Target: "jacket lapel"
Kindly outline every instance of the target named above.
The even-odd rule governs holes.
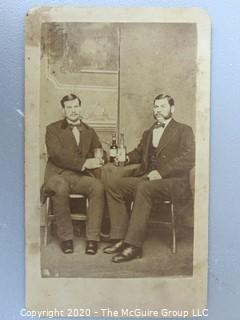
[[[154,126],[154,124],[148,131],[148,133],[146,137],[146,141],[145,144],[146,142],[145,146],[146,144],[144,155],[144,160],[143,158],[145,166],[147,167],[149,159],[148,160],[149,150],[150,145],[152,142],[152,134]]]
[[[89,128],[86,124],[82,122],[81,130],[80,135],[80,142],[79,146],[78,146],[75,138],[73,133],[66,120],[67,119],[64,119],[61,126],[60,138],[63,142],[63,145],[70,147],[73,151],[79,151],[80,148],[80,150],[84,157],[88,152],[91,141],[91,136]]]
[[[164,131],[159,143],[158,147],[157,148],[157,155],[159,155],[163,148],[170,142],[177,132],[177,124],[175,120],[173,118],[169,123]]]
[[[68,125],[67,121],[64,119],[61,126],[60,135],[60,139],[62,140],[63,144],[69,147],[73,150],[78,150],[78,148],[75,137],[74,136],[71,129]]]
[[[89,151],[90,149],[90,145],[92,137],[91,132],[86,124],[82,122],[82,128],[80,136],[80,147],[79,145],[82,155],[85,157]]]

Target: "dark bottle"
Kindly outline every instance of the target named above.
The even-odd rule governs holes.
[[[117,150],[118,150],[116,142],[116,134],[113,134],[112,137],[112,143],[110,147],[110,162],[114,163],[112,162],[114,162],[117,155]]]

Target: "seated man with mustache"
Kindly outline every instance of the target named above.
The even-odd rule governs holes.
[[[156,199],[160,199],[164,200],[169,199],[173,201],[179,199],[190,191],[189,174],[195,163],[195,145],[193,133],[191,127],[181,123],[177,122],[172,118],[175,108],[174,100],[171,96],[160,94],[154,99],[153,110],[153,115],[156,120],[155,124],[145,131],[139,144],[133,151],[128,154],[128,163],[141,163],[140,168],[135,172],[134,177],[124,177],[110,181],[106,189],[111,225],[111,237],[113,244],[104,248],[104,252],[108,254],[117,253],[112,259],[113,262],[118,263],[123,262],[142,257],[142,249],[153,203]],[[134,201],[134,205],[130,217],[125,203],[130,199]]]
[[[87,212],[86,235],[87,241],[85,254],[96,254],[100,237],[100,231],[104,207],[104,188],[100,180],[95,178],[92,170],[101,167],[103,163],[98,159],[94,158],[94,148],[101,148],[101,144],[94,129],[85,124],[82,120],[82,109],[81,100],[74,94],[65,95],[61,100],[61,104],[64,116],[64,119],[52,123],[47,126],[46,135],[46,143],[48,156],[48,160],[45,172],[45,178],[44,187],[46,191],[52,193],[53,212],[56,218],[57,234],[60,240],[61,248],[64,253],[71,253],[74,251],[73,242],[73,229],[69,204],[69,193],[80,193],[88,197],[89,203]]]

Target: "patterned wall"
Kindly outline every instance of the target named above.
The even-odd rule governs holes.
[[[125,133],[127,149],[132,149],[138,142],[143,131],[152,124],[152,100],[158,93],[168,93],[175,98],[176,107],[175,118],[190,125],[194,128],[195,124],[195,113],[196,63],[197,30],[194,24],[162,24],[142,23],[122,24],[88,23],[50,23],[42,25],[41,97],[41,121],[40,125],[41,133],[42,162],[41,171],[43,176],[45,163],[44,148],[44,138],[46,125],[61,118],[63,113],[59,102],[64,95],[71,92],[80,95],[84,109],[84,121],[96,128],[105,148],[108,150],[112,132],[118,131]]]

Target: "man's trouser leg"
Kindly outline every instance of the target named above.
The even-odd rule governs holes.
[[[110,180],[106,186],[106,194],[108,207],[109,211],[111,226],[111,239],[124,239],[128,228],[129,220],[129,214],[126,205],[126,203],[132,199],[135,191],[138,184],[141,180],[141,178],[131,177],[124,177]]]
[[[70,190],[68,181],[63,176],[59,174],[55,174],[49,178],[46,184],[46,188],[54,192],[54,195],[50,198],[52,199],[53,211],[56,221],[56,228],[58,237],[62,241],[69,240],[73,240],[73,229],[72,222],[70,214],[71,214],[69,204],[69,196]]]
[[[145,238],[150,216],[153,202],[153,200],[160,199],[164,200],[169,198],[170,193],[169,180],[167,179],[161,179],[163,180],[141,181],[137,186],[134,204],[129,224],[127,233],[125,237],[125,242],[138,247],[142,247]]]
[[[70,214],[71,214],[69,206],[69,193],[79,193],[85,195],[89,200],[89,204],[87,213],[86,232],[86,236],[87,240],[91,240],[100,241],[100,231],[103,212],[104,204],[104,188],[101,182],[97,178],[80,175],[73,173],[65,172],[62,174],[57,174],[51,177],[46,186],[56,193],[52,197],[54,214],[56,215],[57,233],[61,241],[62,240],[68,240],[73,238],[73,228]]]

